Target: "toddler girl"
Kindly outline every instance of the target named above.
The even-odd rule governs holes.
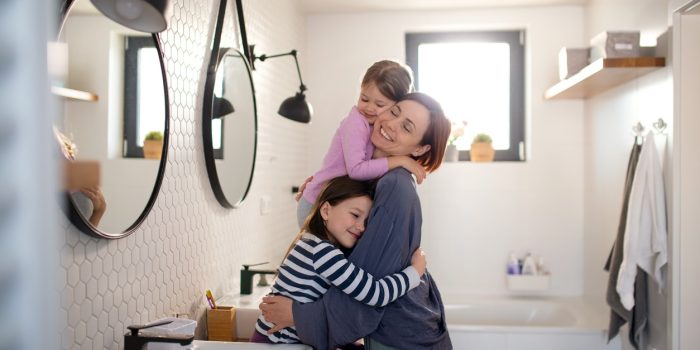
[[[392,156],[384,158],[372,159],[374,147],[370,141],[372,126],[378,115],[388,110],[404,95],[412,91],[412,74],[409,68],[397,62],[389,60],[383,60],[373,64],[364,75],[361,85],[361,91],[357,104],[341,122],[339,127],[336,131],[328,151],[324,158],[322,167],[301,188],[301,195],[297,197],[299,201],[297,215],[299,226],[303,223],[324,184],[330,179],[346,175],[355,180],[368,180],[380,177],[389,170],[399,167],[404,167],[416,176],[416,180],[420,184],[426,176],[425,169],[409,156]]]

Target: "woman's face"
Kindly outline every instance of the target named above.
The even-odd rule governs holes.
[[[420,143],[429,126],[430,120],[429,111],[420,103],[410,100],[402,100],[380,115],[375,122],[371,136],[371,141],[376,148],[375,156],[419,156],[430,150],[430,145],[421,145]]]

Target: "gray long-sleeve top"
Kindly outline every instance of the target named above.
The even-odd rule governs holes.
[[[319,301],[303,304],[294,301],[293,314],[298,335],[302,342],[313,346],[316,350],[333,349],[337,346],[349,343],[367,335],[385,345],[400,349],[452,349],[445,321],[444,309],[438,289],[430,275],[426,272],[419,286],[388,306],[381,308],[364,305],[336,288],[331,288]],[[410,173],[404,169],[399,168],[389,172],[379,180],[367,228],[348,259],[362,269],[377,276],[384,276],[401,270],[410,264],[411,254],[420,246],[422,217],[419,199]]]

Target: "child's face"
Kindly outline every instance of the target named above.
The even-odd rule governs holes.
[[[361,87],[361,91],[357,106],[360,113],[367,119],[370,124],[373,124],[378,115],[390,108],[395,102],[382,94],[373,82],[371,82]]]
[[[327,202],[323,203],[320,212],[324,220],[326,220],[326,227],[329,234],[335,242],[341,246],[347,248],[352,248],[358,241],[365,229],[365,223],[372,205],[372,200],[367,196],[361,196],[344,200],[334,206]]]

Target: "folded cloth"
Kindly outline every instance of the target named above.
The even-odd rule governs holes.
[[[611,309],[608,331],[608,342],[616,337],[624,324],[629,322],[630,328],[628,339],[635,349],[638,349],[641,341],[641,336],[648,320],[648,309],[646,293],[647,274],[641,269],[637,275],[635,286],[635,298],[638,302],[636,306],[630,310],[625,309],[621,303],[619,295],[616,290],[619,267],[622,261],[622,251],[626,226],[629,197],[641,149],[641,145],[635,141],[628,163],[621,213],[615,242],[612,248],[604,269],[609,272],[606,300]]]

